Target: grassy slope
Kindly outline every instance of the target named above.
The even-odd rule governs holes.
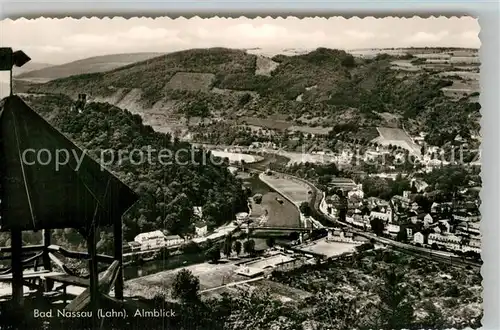
[[[48,68],[55,65],[52,64],[44,63],[33,62],[29,62],[24,65],[25,66],[19,67],[14,67],[13,74],[15,77],[35,70],[39,70],[47,68]]]
[[[74,75],[88,73],[101,72],[111,70],[115,68],[161,55],[161,53],[129,53],[127,54],[118,54],[98,56],[88,58],[67,63],[61,65],[57,65],[46,67],[42,67],[34,68],[28,71],[25,70],[16,77],[20,79],[53,79],[62,78]]]

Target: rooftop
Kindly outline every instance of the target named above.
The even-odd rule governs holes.
[[[168,235],[170,236],[166,236],[165,239],[170,240],[179,239],[183,239],[178,235]]]
[[[158,230],[154,231],[141,233],[136,236],[136,239],[141,238],[145,238],[145,239],[157,237],[165,237],[164,233],[162,231]]]

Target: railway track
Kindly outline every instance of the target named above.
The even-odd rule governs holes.
[[[466,260],[457,256],[440,254],[439,252],[431,249],[422,248],[369,234],[359,230],[347,223],[341,222],[322,211],[320,207],[321,200],[318,196],[322,196],[323,192],[316,187],[315,185],[308,181],[285,173],[275,172],[277,173],[295,178],[305,183],[311,188],[312,194],[310,204],[313,211],[313,217],[317,218],[323,225],[335,224],[351,228],[356,234],[376,241],[382,244],[391,246],[394,250],[420,257],[456,266],[465,267],[469,266],[477,269],[481,269],[482,263]],[[265,171],[262,165],[268,165],[265,161],[261,166],[249,167],[253,170],[259,172]]]

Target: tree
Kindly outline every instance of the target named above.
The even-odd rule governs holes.
[[[423,195],[418,195],[415,197],[415,201],[424,211],[425,212],[429,213],[431,211],[431,207],[433,203],[429,198]]]
[[[263,198],[262,194],[257,194],[253,196],[253,199],[256,204],[260,204],[262,202],[262,198]]]
[[[248,103],[251,99],[251,95],[248,93],[243,94],[240,98],[239,103],[240,106],[243,106]]]
[[[312,212],[310,206],[308,202],[302,202],[299,208],[301,213],[305,216],[310,216]]]
[[[436,329],[440,329],[445,328],[445,319],[443,315],[436,307],[434,303],[430,300],[424,304],[424,308],[427,313],[427,315],[424,320],[425,327],[427,328]]]
[[[403,273],[397,273],[394,268],[385,271],[383,285],[378,286],[377,293],[380,299],[380,303],[378,307],[380,312],[377,326],[372,328],[385,329],[398,329],[409,328],[414,319],[414,310],[411,303],[408,299],[408,290],[403,285],[405,282]]]
[[[223,247],[223,254],[227,257],[229,257],[231,255],[232,249],[232,237],[230,233],[228,236],[227,234]]]
[[[201,249],[197,243],[193,241],[189,241],[189,242],[181,246],[181,249],[183,253],[188,254],[196,254],[201,252]]]
[[[396,239],[401,242],[406,242],[408,239],[408,234],[406,228],[400,228],[400,230],[397,234],[397,235]]]
[[[255,241],[251,239],[250,240],[246,240],[243,245],[243,250],[244,248],[245,253],[249,254],[253,254],[255,251]]]
[[[238,256],[241,252],[242,246],[242,243],[238,240],[236,240],[233,245],[233,249],[236,253]]]
[[[220,251],[219,246],[216,245],[212,247],[206,252],[206,256],[208,260],[214,263],[217,263],[220,259]]]
[[[199,297],[198,294],[200,288],[200,284],[199,279],[192,274],[192,272],[186,269],[182,269],[177,273],[172,286],[172,296],[179,299],[184,302],[193,302],[198,301]]]
[[[332,175],[323,175],[318,178],[318,183],[321,185],[327,185],[331,182],[332,178]]]
[[[345,67],[350,68],[354,67],[356,64],[355,65],[355,60],[353,56],[349,54],[347,55],[345,55],[341,61],[341,65]]]
[[[266,240],[266,242],[267,246],[271,248],[275,245],[275,241],[274,237],[268,237]]]
[[[377,218],[370,220],[371,230],[378,236],[382,236],[385,226],[382,220]]]

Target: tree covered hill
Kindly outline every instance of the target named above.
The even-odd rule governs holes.
[[[330,127],[335,125],[352,123],[363,126],[384,126],[385,120],[378,114],[385,113],[399,115],[407,130],[428,132],[432,143],[443,139],[442,134],[470,133],[479,131],[479,104],[471,101],[467,95],[456,101],[445,96],[441,88],[452,85],[453,81],[426,70],[404,74],[391,69],[391,61],[402,57],[382,54],[372,59],[355,58],[344,51],[320,48],[309,53],[293,56],[276,55],[271,59],[279,65],[268,75],[256,75],[257,57],[242,50],[218,48],[188,50],[172,53],[106,72],[74,76],[55,80],[32,88],[30,92],[61,93],[73,96],[79,93],[88,93],[92,97],[103,97],[120,94],[122,99],[132,89],[140,90],[139,102],[143,111],[168,100],[179,115],[186,117],[196,116],[229,119],[236,119],[242,116],[264,118],[275,117],[299,124],[305,118],[316,118],[321,126]]]
[[[108,168],[139,194],[140,199],[124,217],[125,231],[125,239],[132,240],[139,232],[161,229],[165,229],[175,234],[186,234],[194,231],[194,223],[198,220],[193,214],[193,206],[203,206],[203,213],[210,225],[215,226],[232,220],[235,213],[246,209],[246,196],[242,189],[242,182],[229,173],[226,162],[219,166],[210,162],[208,153],[199,149],[192,149],[191,145],[171,137],[170,135],[156,132],[149,126],[144,125],[140,116],[106,103],[89,103],[83,112],[71,111],[72,100],[65,95],[48,95],[46,96],[26,97],[26,101],[57,128],[98,161],[102,154]],[[169,150],[173,156],[181,149],[177,156],[177,160],[164,158],[163,165],[159,160],[159,150]],[[137,150],[142,150],[145,160],[141,163]],[[152,151],[148,162],[148,146]],[[203,163],[203,156],[208,160]],[[124,156],[118,157],[120,151]],[[170,159],[172,164],[166,164]]]

